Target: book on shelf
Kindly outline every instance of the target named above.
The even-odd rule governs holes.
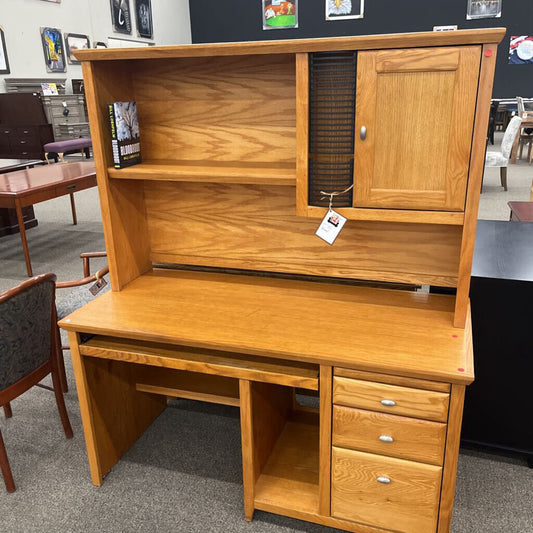
[[[116,168],[124,168],[141,162],[140,134],[136,103],[132,101],[126,102],[117,102],[109,103],[108,106],[110,121],[114,166]]]

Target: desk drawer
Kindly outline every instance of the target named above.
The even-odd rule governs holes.
[[[336,404],[399,415],[403,415],[442,422],[446,422],[447,418],[449,399],[449,395],[445,393],[405,387],[400,386],[346,378],[335,376],[333,386],[333,403]]]
[[[62,184],[56,187],[55,190],[56,196],[59,196],[74,193],[81,190],[92,187],[96,185],[96,178],[93,176],[88,176],[78,180],[74,183],[66,184]]]
[[[435,532],[436,528],[442,471],[440,467],[333,447],[332,456],[331,509],[332,517],[344,519],[392,530],[413,533]]]
[[[446,424],[435,422],[339,406],[333,406],[333,432],[332,439],[333,445],[353,449],[442,466],[446,433]]]

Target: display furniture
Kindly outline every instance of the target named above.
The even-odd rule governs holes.
[[[63,94],[59,95],[43,96],[43,103],[48,120],[53,127],[55,141],[60,141],[78,137],[88,137],[89,128],[85,111],[85,98],[83,94],[75,94],[67,95]]]
[[[251,521],[255,508],[357,533],[450,531],[465,386],[474,379],[468,292],[496,51],[505,30],[499,29],[303,40],[78,51],[83,69],[112,289],[59,322],[69,334],[92,481],[96,485],[165,408],[168,396],[239,406],[241,416],[244,514]],[[113,168],[107,103],[133,100],[137,102],[143,163],[123,169]],[[330,203],[349,220],[331,247],[314,234]],[[295,389],[319,395],[319,409],[304,408],[295,398]],[[412,286],[433,285],[457,289],[456,297],[411,290]]]

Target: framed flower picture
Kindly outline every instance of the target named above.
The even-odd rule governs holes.
[[[80,64],[81,62],[77,60],[73,53],[75,50],[82,49],[90,49],[90,42],[89,38],[85,35],[80,34],[66,33],[65,36],[65,44],[67,59],[69,64]]]
[[[331,21],[335,20],[356,19],[363,18],[364,14],[364,0],[325,0],[325,8],[326,20]]]
[[[47,72],[66,72],[66,66],[63,42],[61,31],[57,28],[43,27],[41,29],[41,37],[45,60],[46,64]]]

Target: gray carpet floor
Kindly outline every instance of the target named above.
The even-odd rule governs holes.
[[[0,423],[17,487],[16,493],[7,494],[0,481],[0,532],[240,532],[326,532],[332,529],[257,511],[251,524],[244,521],[242,496],[239,416],[236,408],[179,400],[174,401],[107,476],[102,487],[93,487],[90,480],[77,398],[69,353],[65,357],[70,389],[65,399],[75,435],[71,441],[64,438],[52,393],[36,387],[13,402],[13,418],[7,420],[0,412]],[[533,472],[523,459],[464,449],[460,454],[452,532],[457,533],[533,533]],[[27,233],[35,273],[56,272],[60,280],[81,277],[80,252],[105,249],[96,189],[76,193],[79,225],[71,225],[69,199],[64,197],[34,206],[40,225]],[[523,161],[509,169],[509,192],[501,190],[497,169],[487,169],[480,208],[480,218],[508,219],[507,200],[528,200],[533,168]],[[27,278],[18,234],[0,239],[0,292]]]

